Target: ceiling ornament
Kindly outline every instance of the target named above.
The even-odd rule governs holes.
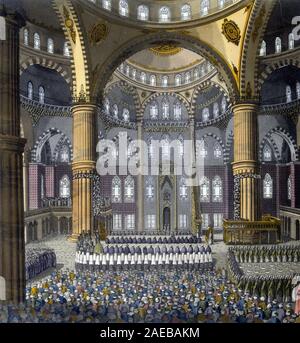
[[[98,23],[93,26],[90,31],[89,34],[91,44],[96,45],[100,43],[107,38],[109,31],[107,25],[103,23]]]
[[[64,5],[63,9],[65,21],[64,22],[65,26],[69,32],[70,35],[74,44],[76,44],[76,32],[74,28],[74,22],[71,18],[69,12],[65,6]]]
[[[150,48],[150,51],[157,55],[164,57],[166,57],[178,54],[182,49],[174,44],[170,44],[169,43],[165,44],[161,44],[155,47]]]
[[[229,42],[233,43],[238,46],[241,38],[241,34],[240,30],[238,26],[234,21],[225,19],[223,24],[222,25],[222,33],[226,38],[228,41]]]

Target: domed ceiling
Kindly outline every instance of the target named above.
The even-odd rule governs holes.
[[[197,54],[185,49],[176,46],[171,44],[166,45],[161,45],[141,51],[131,57],[127,62],[139,68],[152,71],[163,72],[170,72],[180,70],[184,70],[192,67],[204,61],[204,58],[203,58]]]

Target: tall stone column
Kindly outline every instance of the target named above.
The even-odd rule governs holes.
[[[73,188],[72,192],[73,196],[72,202],[73,210],[72,219],[73,217],[73,225],[72,223],[73,233],[70,240],[76,240],[82,231],[93,231],[92,192],[93,178],[95,174],[95,169],[96,163],[95,159],[96,145],[96,106],[89,104],[79,104],[72,107],[73,121],[73,139],[74,151],[72,167],[73,175]]]
[[[233,107],[234,117],[234,152],[233,173],[235,180],[235,191],[239,193],[239,204],[235,204],[239,209],[235,208],[235,219],[239,218],[251,221],[261,220],[260,191],[260,167],[258,161],[258,133],[257,105],[253,104],[239,104]]]
[[[200,180],[197,180],[198,176],[197,175],[195,181],[194,179],[194,184],[192,187],[191,193],[192,199],[191,198],[192,204],[192,221],[191,223],[192,227],[191,227],[193,234],[199,234],[200,227],[199,226],[200,221],[199,193],[199,188],[197,182]],[[194,118],[190,118],[189,130],[190,138],[190,139],[192,143],[191,160],[192,164],[196,167],[196,143],[195,126],[195,122]]]
[[[19,30],[23,23],[22,18],[15,14],[9,14],[5,10],[2,15],[0,10],[0,16],[4,15],[6,34],[6,39],[0,41],[0,156],[0,276],[4,277],[6,285],[6,300],[16,302],[23,302],[25,295],[25,256],[24,209],[23,186],[23,157],[22,155],[26,141],[20,137],[20,111],[19,88]]]
[[[142,172],[140,172],[137,177],[137,199],[138,219],[137,228],[136,228],[138,232],[143,232],[144,230],[144,176]],[[144,141],[143,140],[143,126],[142,119],[138,117],[137,126],[137,140],[140,142]],[[140,163],[142,167],[143,165],[145,156],[144,155],[143,143],[139,146],[140,156]]]

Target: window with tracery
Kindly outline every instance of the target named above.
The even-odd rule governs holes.
[[[208,178],[207,177],[203,177],[200,182],[200,201],[205,202],[209,202],[210,200],[210,183]]]
[[[150,118],[154,120],[158,118],[158,106],[156,102],[152,102],[154,103],[151,103],[150,108]]]
[[[160,22],[169,22],[171,18],[171,13],[169,7],[165,6],[164,6],[160,8],[159,13],[159,18]]]
[[[169,103],[167,99],[164,99],[162,102],[162,118],[166,120],[169,119],[170,114],[170,110]]]
[[[140,5],[139,7],[138,5],[138,9],[137,11],[138,15],[138,19],[140,20],[147,21],[149,18],[149,9],[148,7],[144,5]]]
[[[174,105],[174,118],[175,120],[179,120],[181,119],[182,111],[181,103],[180,102],[176,102]]]
[[[217,141],[214,146],[214,158],[216,159],[220,159],[222,156],[222,150],[221,146]]]
[[[60,193],[60,198],[69,198],[71,194],[70,189],[70,180],[68,176],[66,175],[62,177],[60,181],[60,190],[59,195]]]
[[[38,33],[34,33],[34,49],[40,50],[41,46],[40,35]]]
[[[188,4],[186,4],[181,7],[181,20],[190,20],[191,18],[191,6]]]
[[[112,202],[115,203],[120,203],[121,201],[121,181],[119,177],[115,176],[112,181]]]
[[[134,202],[134,180],[132,176],[127,176],[125,180],[125,187],[124,198],[125,202]]]
[[[122,16],[128,16],[129,14],[129,8],[127,0],[120,0],[119,3],[119,14]]]
[[[48,38],[47,43],[47,52],[53,54],[54,52],[54,42],[52,38]]]
[[[45,102],[45,90],[43,86],[40,86],[39,89],[39,102],[40,104],[44,104]]]
[[[265,199],[271,199],[273,196],[273,181],[271,175],[267,173],[264,178],[263,183],[263,195]]]
[[[33,100],[33,85],[31,81],[29,81],[27,85],[27,97],[31,100]]]
[[[212,198],[213,202],[222,202],[223,198],[223,190],[222,181],[220,177],[219,176],[215,176],[212,182]]]

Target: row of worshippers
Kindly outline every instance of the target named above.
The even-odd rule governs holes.
[[[239,288],[261,297],[271,300],[275,298],[281,301],[288,302],[292,300],[292,294],[294,286],[292,281],[295,275],[295,274],[287,272],[283,275],[275,272],[272,274],[249,275],[245,275],[242,270],[239,266],[232,251],[229,251],[228,255],[228,269],[231,279],[237,284]]]
[[[35,284],[27,285],[25,303],[18,306],[10,304],[0,305],[0,322],[50,323],[54,322],[77,323],[93,322],[98,323],[212,323],[300,323],[299,312],[295,313],[292,303],[278,302],[275,297],[272,301],[243,290],[226,278],[226,273],[220,270],[203,273],[196,271],[163,271],[157,270],[150,273],[141,271],[125,271],[121,273],[109,271],[101,272],[77,272],[65,270],[53,273],[49,278]]]
[[[49,268],[56,268],[56,255],[53,249],[46,248],[42,247],[37,247],[35,248],[26,248],[25,259],[25,270],[26,280],[32,279],[43,272]]]
[[[253,247],[249,246],[234,247],[229,249],[234,253],[236,258],[239,263],[261,263],[266,262],[264,263],[275,262],[284,262],[282,263],[291,262],[300,262],[300,245],[284,245],[286,246],[279,245],[277,246],[257,246]]]
[[[129,236],[134,237],[134,236],[138,237],[139,236],[143,237],[144,236],[157,236],[155,237],[162,236],[175,236],[173,235],[180,236],[188,236],[193,235],[192,233],[187,231],[188,230],[177,230],[174,232],[167,233],[168,230],[161,229],[163,230],[159,231],[155,230],[152,231],[150,230],[138,232],[133,232],[129,230],[113,230],[110,232],[110,236],[124,236],[122,237]]]
[[[156,269],[157,266],[171,268],[187,268],[202,269],[211,268],[213,264],[212,251],[210,246],[199,245],[179,246],[166,245],[153,247],[152,245],[143,247],[131,245],[121,246],[114,246],[110,245],[103,248],[97,244],[94,249],[76,251],[75,263],[77,268],[85,269],[89,266],[92,271],[94,268],[99,269],[123,269],[134,268],[136,267],[142,269]]]
[[[169,236],[155,236],[151,237],[143,236],[111,236],[106,239],[106,244],[195,244],[200,243],[202,242],[201,237],[199,237],[192,235],[186,236],[173,235]]]

